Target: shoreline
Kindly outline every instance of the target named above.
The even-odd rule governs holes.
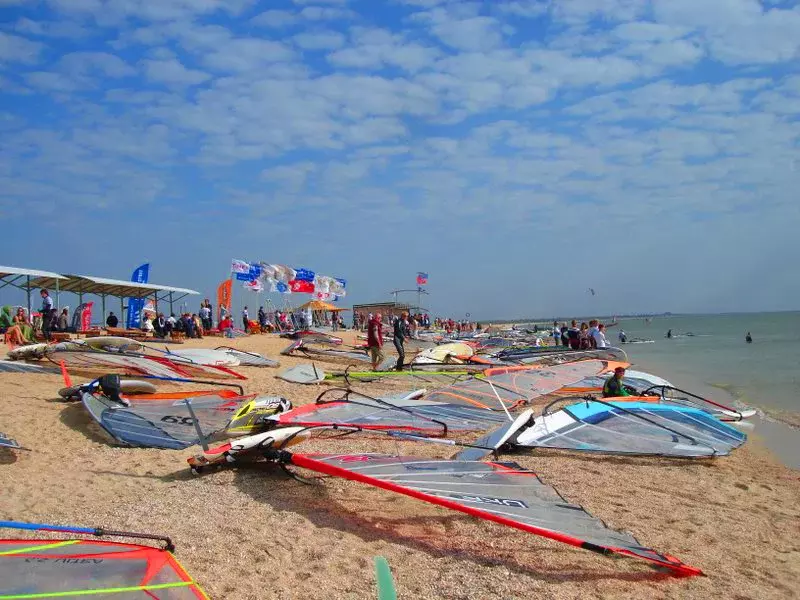
[[[676,377],[669,371],[658,366],[657,361],[647,361],[639,362],[629,353],[629,360],[634,367],[669,380],[677,387],[734,407],[746,407],[755,409],[758,413],[756,417],[744,421],[739,425],[748,436],[748,442],[754,442],[773,455],[785,466],[791,469],[800,470],[800,430],[792,423],[792,419],[800,420],[800,413],[783,412],[785,421],[773,414],[773,410],[747,402],[746,398],[738,394],[731,387],[724,384],[707,382],[699,378],[683,375]]]

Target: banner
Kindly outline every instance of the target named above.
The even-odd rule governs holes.
[[[128,310],[126,318],[126,327],[129,329],[138,329],[141,325],[141,312],[144,305],[144,298],[128,298]],[[148,283],[150,263],[145,263],[138,267],[132,274],[131,281],[135,283]]]
[[[222,320],[223,308],[229,315],[231,310],[232,288],[232,280],[227,279],[218,286],[217,293],[217,318],[218,322]]]
[[[84,304],[81,314],[81,330],[86,331],[91,328],[92,312],[93,302],[89,302]]]

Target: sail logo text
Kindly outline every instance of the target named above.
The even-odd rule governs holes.
[[[73,564],[100,564],[104,562],[104,559],[88,558],[60,558],[56,559],[52,558],[36,557],[38,558],[26,558],[24,562],[33,563],[46,563]]]
[[[467,495],[459,494],[450,494],[451,498],[473,503],[486,504],[518,508],[528,508],[527,504],[521,500],[490,497],[486,496]]]

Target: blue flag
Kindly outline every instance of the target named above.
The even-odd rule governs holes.
[[[295,280],[302,281],[313,282],[315,277],[315,272],[313,271],[302,268],[299,268],[294,271],[296,271]]]
[[[141,325],[141,312],[144,305],[144,298],[128,298],[128,309],[126,323],[126,327],[130,329],[138,329]],[[132,274],[131,281],[135,283],[148,283],[150,263],[145,263],[138,267]]]

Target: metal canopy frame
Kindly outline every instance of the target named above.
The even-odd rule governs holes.
[[[29,315],[31,308],[31,290],[38,288],[55,289],[57,298],[60,292],[71,292],[79,295],[79,303],[83,304],[83,294],[99,295],[102,303],[103,323],[106,317],[106,297],[120,297],[120,320],[124,322],[125,310],[124,298],[139,298],[154,297],[156,308],[159,302],[169,302],[170,312],[174,312],[173,307],[174,303],[190,295],[201,295],[197,291],[185,288],[142,283],[91,276],[68,274],[62,275],[52,272],[0,266],[0,288],[10,286],[27,291]]]
[[[0,266],[0,289],[11,286],[10,287],[26,291],[28,315],[31,315],[31,289],[38,287],[31,282],[42,279],[46,279],[51,282],[49,287],[54,288],[58,297],[60,283],[68,278],[53,272],[5,266]]]

